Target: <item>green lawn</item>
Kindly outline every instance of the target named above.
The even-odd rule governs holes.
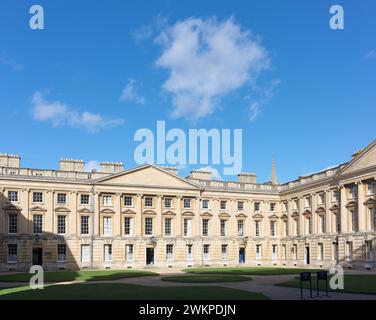
[[[42,299],[53,300],[86,300],[93,299],[102,300],[106,299],[127,300],[171,300],[173,299],[182,300],[263,300],[268,299],[263,294],[216,286],[210,287],[201,286],[179,287],[158,287],[113,283],[91,283],[89,284],[51,285],[46,286],[41,290],[32,290],[27,286],[20,287],[9,289],[0,289],[0,300],[38,300]]]
[[[78,280],[87,281],[115,280],[120,278],[135,277],[157,275],[156,273],[148,271],[130,270],[86,270],[82,271],[69,271],[47,272],[44,273],[44,282],[58,282]],[[17,273],[13,274],[0,275],[0,282],[29,282],[32,275],[27,273]]]
[[[249,267],[229,268],[226,267],[222,268],[193,268],[182,270],[189,273],[200,274],[220,274],[243,275],[275,275],[294,274],[298,274],[301,272],[309,271],[314,272],[319,270],[296,268],[289,268],[267,267]],[[318,271],[323,271],[322,269]]]
[[[349,275],[344,275],[344,290],[337,290],[335,291],[342,292],[355,293],[376,294],[376,275],[356,275],[353,274]],[[278,284],[278,286],[296,287],[300,287],[300,281],[298,277],[296,279]],[[312,277],[312,286],[316,291],[317,284],[316,277]],[[320,280],[320,289],[323,290],[325,289],[325,282]],[[303,288],[309,288],[309,282],[303,282]],[[331,291],[329,283],[330,279],[330,274],[328,277],[328,290]]]
[[[198,274],[196,275],[184,275],[170,276],[162,277],[161,280],[166,281],[178,282],[191,283],[201,283],[222,282],[229,282],[248,281],[252,279],[249,277],[237,275],[225,274]]]

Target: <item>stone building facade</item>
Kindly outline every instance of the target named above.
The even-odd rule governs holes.
[[[349,268],[375,268],[376,246],[376,140],[364,149],[355,153],[349,162],[284,184],[278,184],[274,173],[271,182],[260,184],[253,173],[240,173],[237,182],[211,180],[211,172],[193,171],[188,178],[179,177],[175,168],[146,165],[125,171],[122,163],[101,163],[101,171],[85,172],[83,160],[60,159],[60,170],[48,170],[21,168],[19,155],[0,154],[0,270],[25,270],[34,264],[42,264],[46,270],[60,269],[105,268],[119,269],[157,267],[230,266],[278,265],[295,266],[328,267],[337,263]]]

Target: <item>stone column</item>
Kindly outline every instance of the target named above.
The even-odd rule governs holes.
[[[163,221],[162,216],[162,195],[157,195],[157,202],[155,207],[156,211],[157,214],[155,219],[156,219],[155,223],[156,225],[155,232],[155,236],[158,237],[163,235],[163,231],[162,224]]]
[[[348,228],[348,222],[347,218],[348,214],[347,215],[347,210],[346,206],[347,198],[346,192],[347,190],[345,186],[341,186],[340,189],[340,211],[336,214],[340,214],[341,232],[347,232]]]
[[[134,218],[134,236],[140,237],[143,235],[143,231],[142,206],[143,195],[141,194],[137,194],[136,204],[135,207],[136,215]]]
[[[92,234],[97,237],[100,233],[100,220],[99,222],[100,216],[100,194],[101,193],[93,191],[91,195],[93,198],[92,202],[93,204],[92,208],[93,214],[92,213],[93,221],[93,230]]]
[[[325,190],[324,194],[325,198],[325,204],[324,202],[325,210],[325,233],[332,233],[332,212],[329,210],[331,202],[330,191],[331,190]]]
[[[120,193],[116,193],[114,198],[114,212],[115,210],[113,225],[113,235],[114,237],[121,236],[122,232],[121,227],[122,227],[121,220],[121,204],[122,198]]]
[[[311,193],[311,208],[312,212],[311,219],[311,234],[317,235],[318,233],[318,225],[319,221],[318,220],[318,216],[316,212],[317,208],[317,194],[315,193]]]
[[[367,213],[366,208],[363,203],[364,203],[365,199],[365,185],[361,182],[363,181],[359,181],[358,183],[357,181],[358,189],[358,209],[357,207],[358,213],[358,227],[360,232],[366,231],[367,227],[366,228],[367,222],[366,224],[367,216],[366,218]]]

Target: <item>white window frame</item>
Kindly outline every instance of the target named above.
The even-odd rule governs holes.
[[[80,218],[80,234],[83,235],[89,235],[90,233],[90,216],[86,215],[81,215]]]
[[[129,195],[125,195],[127,196],[124,196],[124,206],[127,207],[132,207],[133,205],[133,197]]]
[[[86,263],[90,262],[91,260],[91,250],[90,245],[86,244],[81,244],[81,262]]]
[[[172,218],[170,217],[166,217],[164,220],[164,228],[165,236],[172,236]]]
[[[272,237],[276,237],[277,232],[276,227],[276,221],[272,220],[271,222],[270,220],[270,234]]]
[[[262,245],[260,244],[256,244],[256,260],[261,260],[262,258]]]
[[[59,214],[58,216],[57,214],[57,233],[60,234],[66,234],[67,228],[66,223],[67,217],[68,216]],[[61,231],[63,230],[64,232]]]
[[[210,244],[204,244],[203,247],[203,260],[205,261],[209,261],[210,259]]]
[[[67,204],[67,194],[65,193],[57,193],[57,200],[56,198],[57,204]]]
[[[132,244],[126,244],[125,247],[125,254],[126,262],[133,262],[134,256],[133,257],[134,249],[134,245]]]
[[[132,236],[133,234],[133,218],[131,217],[124,217],[124,235],[127,236]]]
[[[112,205],[112,196],[110,195],[103,195],[103,206],[107,207],[111,207]]]
[[[104,244],[104,262],[108,262],[106,263],[112,262],[112,245],[110,244]]]
[[[183,198],[183,208],[186,209],[190,209],[191,207],[191,205],[192,199],[188,198]]]
[[[237,219],[238,235],[239,236],[241,237],[244,236],[244,221],[243,219],[239,219],[238,221]]]
[[[33,203],[43,203],[43,192],[38,191],[34,191],[32,196],[33,198]]]
[[[153,218],[151,217],[145,217],[144,223],[145,225],[145,235],[148,236],[152,236],[153,234]]]
[[[8,213],[8,234],[17,234],[18,232],[18,214],[14,213],[10,213],[9,215]]]
[[[187,244],[186,247],[186,260],[188,261],[192,261],[193,259],[193,245],[191,244]]]
[[[169,261],[173,261],[174,259],[174,245],[172,244],[166,244],[166,260]]]
[[[220,210],[227,210],[227,201],[225,200],[220,200]]]
[[[145,207],[148,208],[152,208],[153,206],[153,197],[151,196],[146,196],[144,200]]]
[[[7,263],[9,264],[13,264],[17,263],[18,248],[17,244],[10,243],[7,247]]]
[[[256,220],[254,221],[255,225],[255,237],[260,237],[261,226],[261,222],[260,220]]]
[[[41,214],[34,214],[33,217],[33,233],[35,234],[39,234],[43,233],[43,215]]]
[[[89,205],[90,203],[90,195],[88,194],[81,194],[80,197],[80,204],[83,205]]]
[[[202,209],[209,209],[209,200],[207,199],[203,199],[202,202]]]
[[[57,247],[57,262],[66,262],[67,260],[67,248],[66,244],[58,244]]]
[[[17,191],[12,190],[8,191],[8,201],[11,203],[18,203],[19,201],[19,195],[18,191]]]
[[[228,245],[226,244],[222,244],[221,247],[221,259],[224,260],[228,260]]]
[[[206,236],[205,237],[209,235],[209,219],[203,219],[202,222],[202,236]]]
[[[225,219],[220,219],[220,236],[223,237],[227,236],[227,220]]]
[[[192,219],[190,218],[184,218],[183,223],[183,233],[185,237],[191,237],[192,235]]]
[[[237,211],[244,211],[244,201],[238,201],[237,204]]]
[[[164,207],[167,208],[172,208],[172,198],[170,197],[165,197],[164,200]]]
[[[104,217],[103,218],[103,235],[106,236],[111,236],[112,234],[112,217],[106,216]]]
[[[277,260],[278,258],[278,246],[275,244],[273,244],[272,247],[272,260]]]

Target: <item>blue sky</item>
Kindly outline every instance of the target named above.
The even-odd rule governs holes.
[[[0,151],[21,154],[23,165],[30,167],[57,168],[59,157],[79,158],[88,161],[124,161],[127,168],[136,166],[132,155],[138,143],[132,139],[138,128],[156,129],[156,120],[165,120],[167,128],[243,129],[243,170],[257,172],[259,182],[269,180],[272,152],[276,155],[278,175],[282,182],[347,161],[353,151],[363,147],[376,138],[375,126],[371,119],[376,116],[376,2],[337,1],[345,10],[345,29],[333,31],[329,27],[331,1],[192,1],[15,1],[5,0],[0,11],[0,90],[1,128]],[[198,33],[204,39],[197,51],[180,50],[178,58],[170,52],[171,46],[186,46],[184,30]],[[43,5],[45,17],[45,30],[29,29],[29,7],[34,4]],[[209,58],[203,54],[208,49],[204,38],[212,40],[213,36],[220,36],[220,40]],[[179,170],[182,175],[188,175],[191,167],[187,166]],[[223,56],[232,41],[234,46],[229,52],[230,59]],[[216,75],[212,82],[207,80],[212,74]],[[188,29],[192,23],[197,29]]]

